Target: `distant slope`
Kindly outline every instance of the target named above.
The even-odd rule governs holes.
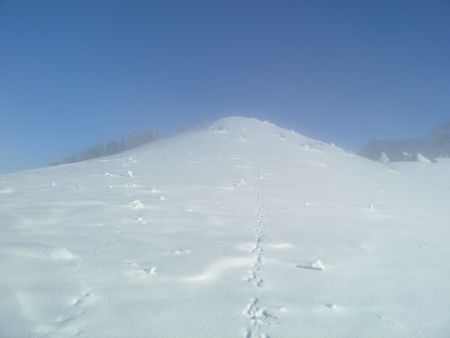
[[[440,157],[450,157],[450,122],[434,129],[430,134],[425,137],[418,139],[390,140],[370,140],[361,150],[359,154],[373,160],[378,160],[383,152],[388,156],[390,161],[413,161],[417,160],[417,154],[421,154],[429,158],[434,159]]]

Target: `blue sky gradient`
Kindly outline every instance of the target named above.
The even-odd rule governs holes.
[[[421,136],[434,127],[450,120],[450,2],[443,0],[422,1],[414,0],[343,1],[327,0],[267,1],[136,1],[47,1],[0,0],[0,172],[9,172],[38,166],[98,142],[124,136],[130,131],[146,128],[160,129],[166,134],[172,133],[178,124],[190,127],[228,115],[242,115],[268,119],[286,128],[354,150],[371,138],[397,138]]]

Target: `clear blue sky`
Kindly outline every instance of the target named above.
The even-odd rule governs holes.
[[[313,137],[356,150],[368,139],[419,136],[435,126],[450,120],[450,2],[443,0],[355,0],[233,1],[176,1],[94,1],[0,0],[0,172],[36,167],[94,143],[125,135],[132,130],[154,127],[170,134],[178,124],[190,127],[206,120],[210,121],[226,115],[243,115],[260,117]]]

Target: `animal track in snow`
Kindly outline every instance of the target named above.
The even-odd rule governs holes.
[[[264,281],[263,278],[257,277],[256,272],[256,271],[251,270],[250,269],[249,274],[245,280],[247,281],[245,282],[252,282],[257,287],[261,287]]]
[[[86,308],[91,305],[94,299],[93,298],[90,291],[82,291],[76,296],[66,298],[66,302],[56,302],[51,305],[58,309],[56,314],[50,316],[46,315],[47,309],[41,309],[45,311],[39,311],[39,307],[38,303],[27,295],[20,294],[19,297],[20,301],[28,308],[35,308],[35,311],[28,312],[32,320],[35,324],[34,333],[38,336],[65,337],[72,337],[82,334],[79,321],[80,317],[84,315]]]
[[[250,300],[245,309],[243,313],[250,319],[250,325],[247,329],[245,333],[245,338],[269,338],[269,336],[262,332],[264,326],[269,326],[277,322],[278,318],[270,313],[266,308],[262,306],[260,300],[257,298]]]
[[[253,255],[253,265],[246,278],[245,281],[252,284],[258,289],[263,286],[264,280],[261,275],[264,265],[264,249],[265,227],[268,222],[267,216],[263,206],[262,200],[258,192],[256,195],[256,209],[255,214],[257,225],[254,229],[255,235],[255,241],[253,246],[250,251]],[[268,312],[266,308],[262,306],[259,298],[253,298],[247,305],[244,314],[250,319],[250,323],[244,334],[244,338],[255,338],[270,337],[263,332],[263,326],[269,326],[278,319]],[[287,245],[282,243],[281,248]]]

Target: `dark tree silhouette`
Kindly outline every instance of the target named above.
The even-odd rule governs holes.
[[[105,143],[101,143],[82,150],[77,154],[73,154],[56,161],[49,163],[50,166],[73,163],[92,159],[111,155],[123,152],[160,139],[162,138],[162,134],[158,131],[154,130],[146,130],[130,133],[127,137],[117,140],[111,140]]]

